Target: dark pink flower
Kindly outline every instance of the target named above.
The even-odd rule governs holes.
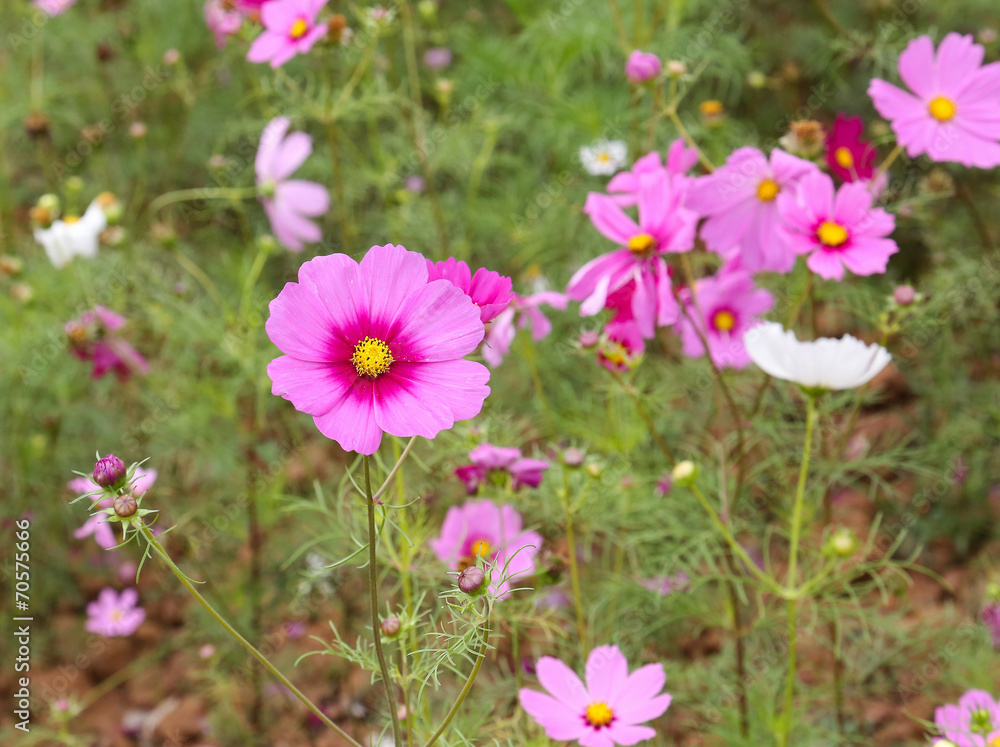
[[[328,0],[271,0],[260,7],[261,19],[264,30],[253,42],[247,54],[247,61],[260,63],[269,61],[272,68],[280,67],[298,54],[307,54],[316,42],[326,35],[328,31],[326,24],[317,23],[317,16]]]
[[[102,306],[98,305],[92,310],[86,311],[77,319],[66,323],[64,329],[70,340],[72,354],[78,359],[93,362],[92,378],[99,378],[109,372],[114,372],[120,380],[125,380],[133,373],[147,374],[149,370],[148,362],[133,346],[116,334],[125,324],[125,318]]]
[[[645,349],[645,343],[636,324],[630,321],[613,321],[606,324],[597,348],[597,358],[602,365],[610,370],[623,372],[631,369],[637,364]]]
[[[273,393],[291,401],[298,410],[313,416],[319,430],[349,451],[372,455],[379,447],[383,433],[405,437],[418,435],[428,438],[478,414],[488,393],[489,370],[479,363],[463,360],[483,339],[484,329],[477,306],[452,283],[441,280],[428,282],[427,259],[398,245],[374,246],[359,264],[343,253],[317,257],[300,266],[298,283],[289,282],[271,304],[266,329],[271,341],[285,354],[268,364]]]
[[[639,84],[644,83],[654,78],[659,75],[662,69],[662,63],[657,55],[650,53],[645,53],[635,49],[630,55],[627,60],[625,68],[626,76],[632,83]]]
[[[481,320],[484,324],[493,319],[509,306],[515,295],[512,290],[512,282],[510,278],[480,267],[473,276],[470,267],[464,262],[451,257],[447,260],[438,262],[427,260],[429,280],[447,280],[463,291],[480,308]]]
[[[874,163],[876,149],[872,144],[861,139],[864,129],[864,121],[859,117],[848,117],[838,112],[832,128],[827,136],[826,146],[827,150],[826,159],[831,171],[846,182],[868,181],[875,174]]]
[[[469,495],[476,494],[480,484],[489,481],[500,486],[509,484],[514,491],[524,486],[538,488],[544,473],[550,466],[547,461],[522,457],[522,451],[515,447],[498,447],[485,442],[468,453],[473,463],[456,468],[455,473],[465,484]]]

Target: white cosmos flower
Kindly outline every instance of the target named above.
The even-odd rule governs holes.
[[[76,256],[92,258],[98,254],[99,235],[107,226],[107,219],[103,210],[95,199],[90,205],[82,217],[55,220],[49,228],[35,228],[34,238],[43,246],[48,257],[57,269],[64,266]]]
[[[600,140],[590,146],[585,146],[580,149],[580,159],[583,166],[590,175],[613,175],[624,166],[627,158],[627,145],[622,141],[617,141]]]
[[[746,333],[743,341],[747,352],[756,365],[773,377],[796,383],[807,388],[840,390],[858,387],[870,381],[890,362],[892,355],[883,347],[875,343],[868,345],[849,334],[840,339],[823,338],[813,341],[799,341],[793,332],[784,329],[780,323],[768,322],[756,327]]]

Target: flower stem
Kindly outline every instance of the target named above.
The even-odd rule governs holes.
[[[369,455],[364,455],[363,459],[368,518],[369,548],[369,579],[371,612],[374,643],[381,674],[386,690],[386,697],[392,724],[394,743],[398,745],[403,744],[391,678],[383,650],[381,638],[381,629],[379,618],[378,583],[376,557],[375,503],[372,495],[370,475]]]
[[[878,169],[870,181],[869,191],[874,191],[881,179],[887,172],[896,159],[901,155],[904,149],[902,145],[897,144],[883,162],[879,165]]]
[[[283,685],[315,715],[322,723],[330,728],[347,743],[355,747],[363,747],[338,726],[302,692],[297,688],[262,654],[224,619],[198,591],[191,582],[174,563],[147,526],[143,525],[140,530],[147,542],[168,566],[181,583],[188,591],[226,632],[245,648],[253,656]]]
[[[462,690],[443,721],[427,742],[425,747],[432,747],[442,735],[453,719],[470,692],[485,659],[491,629],[490,625],[492,610],[488,610],[483,632],[483,640],[474,666],[471,673]]]
[[[802,459],[793,507],[788,572],[787,589],[794,589],[797,583],[798,555],[802,526],[805,489],[809,466],[815,423],[817,418],[816,397],[808,394],[807,399],[806,432]],[[779,741],[779,745],[787,745],[792,725],[792,715],[796,668],[796,633],[797,595],[790,595],[787,599],[788,643],[789,648],[782,730]]]
[[[257,187],[235,188],[222,188],[210,186],[173,191],[159,196],[149,205],[148,212],[151,217],[165,206],[179,202],[194,200],[211,200],[226,199],[234,201],[240,201],[257,196]]]
[[[576,554],[576,546],[573,522],[573,513],[570,506],[568,491],[564,489],[563,502],[566,518],[566,535],[572,587],[577,623],[578,634],[582,651],[586,652],[588,648],[586,643],[587,639],[587,630],[582,603],[582,596],[579,578],[579,572]]]

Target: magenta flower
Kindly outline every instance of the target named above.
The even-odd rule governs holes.
[[[147,361],[133,346],[117,335],[118,331],[125,325],[125,318],[103,306],[99,305],[85,312],[77,319],[66,323],[63,328],[70,340],[72,354],[79,359],[93,363],[92,378],[100,378],[112,370],[120,380],[125,380],[134,373],[147,374],[150,369]]]
[[[778,198],[778,210],[786,226],[784,230],[789,244],[797,254],[808,254],[807,267],[825,279],[842,280],[845,269],[861,276],[884,273],[890,256],[899,251],[896,243],[888,237],[895,228],[894,217],[881,208],[872,208],[874,197],[865,184],[859,182],[844,184],[836,192],[831,177],[821,173],[807,175],[800,183],[797,194],[785,193]]]
[[[899,76],[913,94],[880,79],[872,79],[868,91],[878,113],[889,121],[900,145],[904,146],[910,158],[925,154],[933,161],[957,162],[969,167],[992,168],[1000,164],[1000,92],[1000,61],[983,66],[984,48],[974,43],[972,36],[948,33],[936,51],[930,37],[922,36],[910,41],[898,60]]]
[[[225,48],[229,36],[233,36],[241,30],[244,19],[243,13],[233,7],[232,0],[207,0],[204,7],[204,15],[207,26],[214,36],[218,49]]]
[[[490,367],[497,367],[509,352],[517,329],[530,326],[532,339],[537,342],[549,335],[553,325],[541,310],[540,306],[547,305],[559,310],[565,310],[568,304],[568,296],[554,291],[542,291],[528,296],[515,295],[513,302],[507,309],[494,319],[486,333],[482,351],[483,358]]]
[[[645,344],[642,336],[636,324],[631,321],[612,321],[605,326],[597,347],[597,357],[600,364],[612,371],[624,372],[634,367],[645,350]]]
[[[107,637],[121,637],[133,635],[145,619],[145,611],[137,606],[138,594],[135,589],[129,588],[122,591],[120,595],[111,588],[105,588],[100,592],[97,600],[88,604],[87,609],[88,618],[85,625],[87,631]]]
[[[815,165],[778,149],[772,151],[769,159],[759,150],[749,147],[734,150],[724,165],[711,174],[697,179],[688,192],[687,207],[708,218],[701,227],[700,235],[710,250],[727,257],[738,247],[741,266],[751,272],[766,270],[782,273],[790,271],[795,263],[795,253],[782,232],[776,201],[780,194],[788,194],[805,175],[819,171]]]
[[[438,538],[431,541],[430,546],[440,560],[454,570],[460,570],[475,564],[478,558],[483,558],[492,570],[489,592],[501,599],[506,598],[511,593],[511,583],[516,579],[522,581],[535,571],[535,557],[542,544],[542,537],[533,531],[524,531],[521,515],[510,505],[499,506],[488,500],[470,501],[459,507],[453,507],[448,510]]]
[[[674,323],[677,311],[668,270],[662,253],[688,251],[694,246],[696,215],[683,207],[684,189],[671,183],[664,171],[641,175],[638,197],[638,223],[628,216],[612,196],[596,193],[589,193],[584,209],[600,233],[624,248],[597,257],[582,267],[571,277],[566,294],[573,300],[582,301],[580,311],[583,316],[593,315],[605,308],[608,296],[632,281],[635,285],[631,303],[633,317],[644,338],[653,338],[655,327]]]
[[[994,649],[1000,650],[1000,601],[996,601],[988,604],[983,608],[981,615],[982,622],[987,628],[991,637],[991,642]]]
[[[315,19],[319,12],[326,4],[327,0],[271,0],[260,7],[261,19],[264,30],[253,42],[247,54],[247,61],[259,63],[269,61],[272,68],[278,68],[298,54],[307,54],[316,42],[328,33],[328,27],[324,24],[318,24]]]
[[[329,193],[319,183],[288,179],[305,161],[312,152],[312,138],[304,132],[287,133],[290,123],[288,117],[280,117],[271,121],[263,131],[255,162],[256,180],[263,206],[277,239],[290,250],[297,252],[302,250],[304,241],[313,242],[322,239],[322,231],[309,218],[323,215],[329,208]]]
[[[633,83],[637,84],[641,84],[653,79],[660,74],[663,65],[657,55],[650,53],[645,53],[635,49],[630,55],[627,60],[625,68],[626,77]]]
[[[614,195],[616,202],[624,208],[637,204],[642,176],[665,171],[669,180],[674,184],[687,186],[691,179],[686,173],[698,163],[698,150],[689,147],[681,137],[673,141],[668,148],[666,162],[662,161],[659,152],[654,151],[638,159],[633,166],[631,171],[624,171],[617,174],[608,182],[607,191]]]
[[[427,259],[428,277],[430,281],[442,279],[450,282],[463,291],[480,308],[481,320],[484,324],[498,316],[508,306],[515,296],[512,290],[512,280],[495,272],[480,267],[473,276],[468,265],[463,261],[451,258],[437,263]]]
[[[667,679],[662,664],[648,664],[629,674],[627,660],[617,646],[602,646],[592,650],[586,663],[586,684],[560,660],[545,655],[535,663],[539,683],[548,693],[523,688],[518,692],[521,707],[543,727],[548,737],[554,740],[577,740],[582,747],[612,747],[616,745],[632,745],[654,738],[657,731],[643,724],[662,715],[671,704],[671,694],[660,694]]]
[[[939,707],[935,711],[935,723],[942,737],[952,742],[958,747],[992,747],[1000,737],[1000,706],[990,694],[982,690],[969,690],[961,696],[958,703]]]
[[[479,363],[463,360],[483,339],[484,329],[477,306],[452,283],[440,280],[428,282],[426,258],[401,246],[373,246],[359,264],[343,253],[316,257],[300,266],[298,283],[289,282],[271,304],[266,329],[271,341],[285,354],[268,364],[273,393],[290,400],[297,409],[313,416],[319,430],[348,450],[370,455],[378,449],[383,434],[433,438],[441,431],[478,414],[488,393],[489,370]]]
[[[456,475],[465,483],[469,495],[475,495],[481,483],[489,481],[498,486],[510,485],[515,492],[524,486],[538,488],[544,473],[550,466],[547,461],[522,457],[522,451],[515,447],[497,447],[485,442],[468,453],[473,464],[461,466],[455,470]]]
[[[864,121],[859,117],[847,117],[842,113],[838,113],[831,129],[827,136],[826,145],[827,150],[826,159],[831,171],[845,182],[866,181],[871,179],[875,172],[874,165],[876,150],[872,144],[861,139],[864,129]]]
[[[695,284],[696,304],[692,301],[690,290],[685,288],[681,294],[687,310],[678,323],[678,330],[682,340],[683,352],[690,357],[699,357],[704,354],[704,347],[697,330],[706,338],[712,359],[718,367],[745,368],[751,361],[744,344],[744,334],[756,325],[760,316],[772,308],[774,299],[769,291],[756,287],[750,273],[740,270],[734,270],[697,280]]]

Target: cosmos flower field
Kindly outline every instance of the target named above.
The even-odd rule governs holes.
[[[338,3],[333,0],[9,0],[0,9],[0,324],[3,618],[0,745],[143,746],[719,745],[1000,747],[1000,11],[991,0],[807,3],[653,0]]]

